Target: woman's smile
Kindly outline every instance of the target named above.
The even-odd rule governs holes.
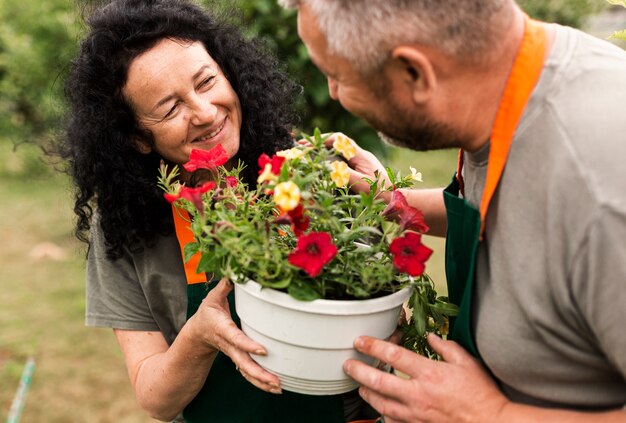
[[[191,142],[195,144],[203,143],[209,141],[213,142],[213,139],[221,135],[226,125],[228,117],[225,117],[218,125],[216,128],[210,128],[209,131],[205,131],[205,134],[198,137]]]

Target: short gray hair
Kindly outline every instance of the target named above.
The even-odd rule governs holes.
[[[462,62],[469,63],[481,63],[486,55],[497,43],[498,32],[505,30],[510,20],[513,0],[277,0],[285,8],[296,8],[306,4],[317,18],[320,29],[326,37],[330,53],[345,58],[364,73],[380,68],[387,59],[393,47],[405,43],[416,43],[436,48]]]

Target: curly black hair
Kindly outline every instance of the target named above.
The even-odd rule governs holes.
[[[235,159],[241,159],[246,165],[243,176],[244,182],[254,181],[258,172],[257,159],[263,153],[270,154],[293,145],[291,131],[299,122],[293,105],[302,90],[286,76],[277,62],[258,42],[246,39],[237,27],[217,20],[205,10],[189,1],[177,0],[115,0],[94,11],[87,22],[89,30],[72,65],[65,89],[69,105],[67,132],[59,144],[58,152],[64,160],[76,187],[74,211],[77,216],[75,234],[82,241],[89,242],[89,231],[95,206],[105,239],[108,256],[112,259],[120,257],[124,247],[137,252],[155,242],[158,235],[172,234],[173,226],[170,205],[165,201],[156,183],[160,157],[157,153],[140,154],[135,147],[138,138],[152,145],[151,133],[140,127],[130,106],[122,94],[131,61],[165,38],[202,42],[209,53],[220,66],[239,98],[242,109],[242,122],[239,151]]]

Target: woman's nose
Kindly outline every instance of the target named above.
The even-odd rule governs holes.
[[[193,125],[200,126],[210,124],[214,122],[217,117],[217,108],[209,99],[199,96],[194,99],[191,109],[192,113],[191,121]]]

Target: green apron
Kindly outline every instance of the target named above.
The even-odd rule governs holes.
[[[450,338],[462,345],[468,352],[477,357],[478,353],[473,340],[471,328],[471,305],[475,275],[475,259],[478,246],[481,222],[479,211],[459,196],[460,192],[460,186],[459,182],[455,176],[452,182],[444,191],[444,200],[446,208],[448,229],[447,230],[445,255],[446,259],[445,265],[449,300],[460,307],[459,313],[456,318],[450,318]]]
[[[284,391],[279,395],[268,393],[257,388],[246,380],[237,370],[234,364],[228,356],[219,351],[212,365],[205,384],[183,413],[186,423],[345,423],[342,395],[324,396],[311,396]],[[185,264],[185,272],[188,283],[187,288],[188,305],[187,310],[187,320],[195,313],[208,292],[216,286],[218,281],[207,282],[207,275],[194,273],[200,257],[196,256]],[[177,237],[183,251],[184,245],[194,240],[188,224],[189,218],[187,213],[173,208],[173,213]],[[235,310],[234,290],[228,297],[231,315],[239,328],[240,322]]]
[[[284,391],[280,396],[265,392],[252,385],[238,372],[229,357],[219,352],[212,366],[204,386],[194,399],[185,409],[183,415],[187,423],[296,423],[344,423],[343,401],[340,395],[330,396],[310,396]],[[217,280],[207,284],[201,283],[188,285],[188,303],[187,318],[194,314],[209,290],[216,286]],[[234,292],[230,292],[228,299],[231,315],[239,328],[240,323],[234,307]]]
[[[502,98],[500,102],[490,139],[490,148],[485,186],[479,210],[464,199],[462,171],[463,161],[463,150],[460,153],[458,170],[452,182],[444,191],[444,200],[447,216],[446,261],[446,273],[449,298],[452,303],[459,305],[459,314],[450,321],[450,334],[449,338],[457,342],[473,355],[478,357],[478,351],[473,337],[472,322],[472,302],[474,293],[476,253],[485,231],[485,220],[490,202],[497,188],[503,172],[515,131],[542,70],[546,52],[547,40],[545,29],[542,24],[527,18],[524,37],[512,69]]]

